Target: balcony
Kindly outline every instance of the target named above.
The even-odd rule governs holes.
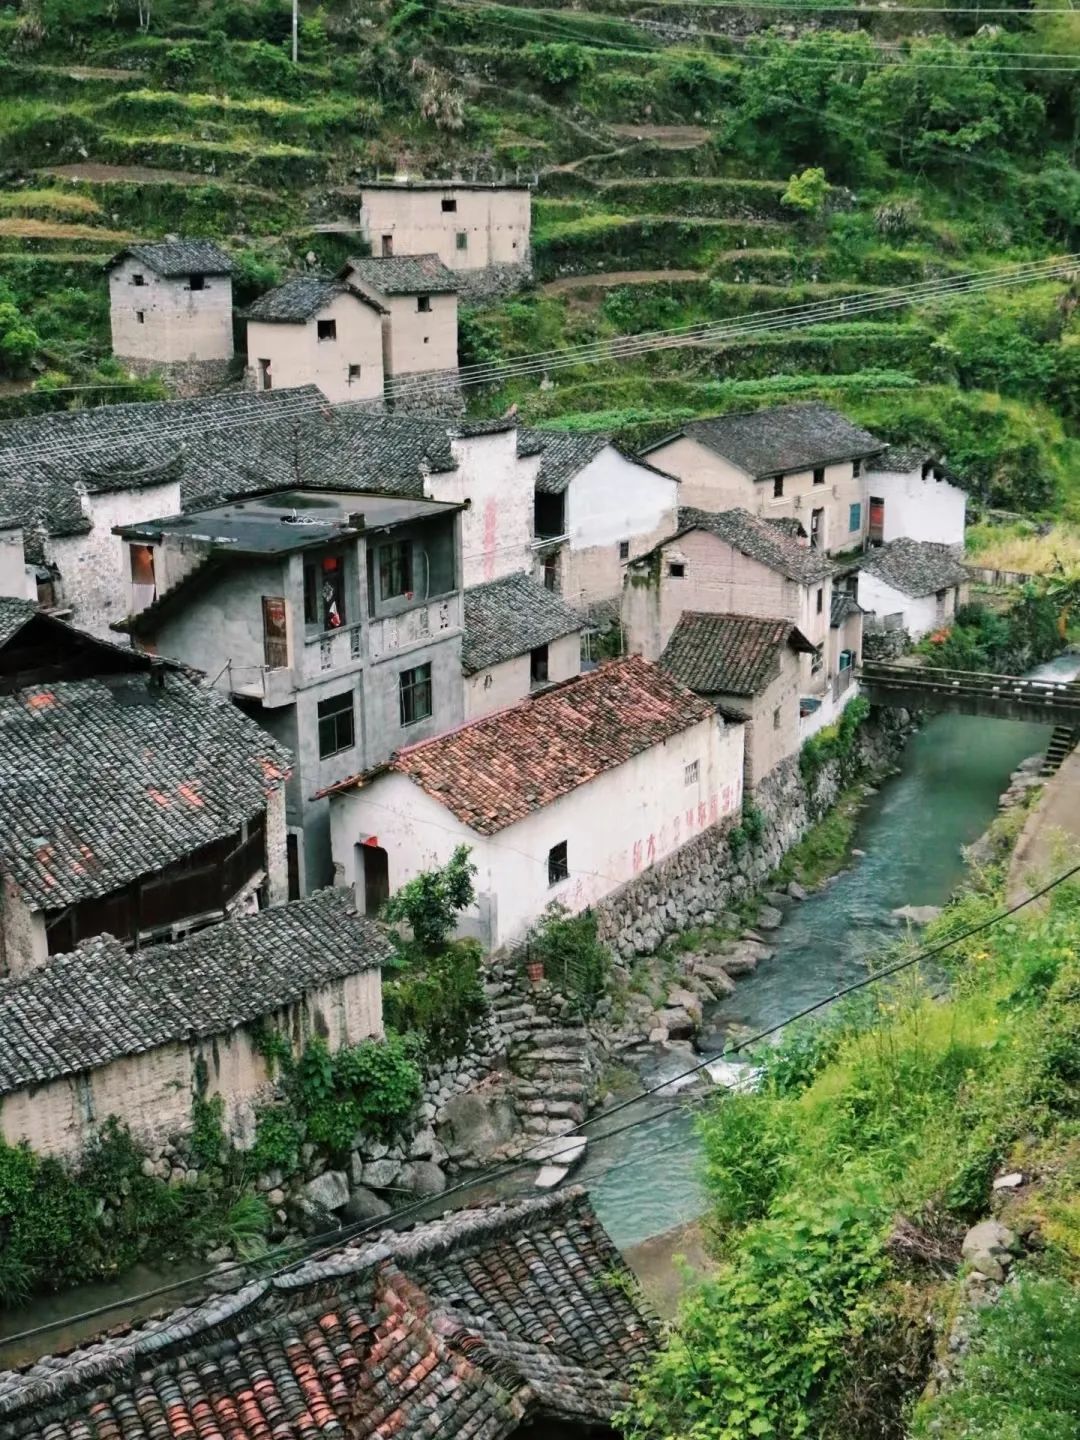
[[[367,632],[368,652],[371,662],[376,662],[391,654],[433,641],[459,630],[462,625],[462,597],[460,592],[454,592],[392,616],[370,620]]]
[[[362,663],[364,659],[364,626],[362,621],[330,631],[315,634],[305,637],[300,658],[302,681],[309,682],[317,680],[329,672]]]

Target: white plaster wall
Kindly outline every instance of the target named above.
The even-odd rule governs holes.
[[[0,530],[0,596],[30,599],[36,599],[36,586],[32,585],[33,577],[25,563],[23,533],[21,526],[11,526]]]
[[[465,678],[465,720],[469,721],[516,703],[532,692],[530,653],[527,653]],[[548,643],[548,683],[566,680],[580,673],[580,631]]]
[[[472,190],[448,184],[445,188],[410,188],[404,184],[390,189],[361,187],[361,226],[375,256],[383,256],[382,236],[392,234],[394,255],[437,254],[450,269],[477,270],[493,264],[525,263],[528,259],[531,216],[531,195],[526,189]],[[442,211],[442,199],[456,200],[456,214]],[[459,250],[456,237],[460,231],[467,233],[467,248]]]
[[[315,383],[331,402],[382,398],[384,381],[381,316],[377,310],[351,293],[341,293],[303,325],[249,321],[247,327],[247,365],[258,387],[260,383],[259,359],[270,359],[273,390]],[[334,340],[318,340],[318,320],[335,320],[337,336]],[[361,365],[360,379],[349,380],[349,365]]]
[[[566,522],[569,539],[562,576],[562,594],[569,604],[583,606],[619,597],[626,563],[619,556],[620,542],[629,542],[629,560],[643,554],[676,529],[680,485],[623,456],[614,446],[607,446],[571,480],[566,493]]]
[[[452,472],[426,476],[425,495],[435,500],[469,504],[462,516],[462,583],[465,588],[514,573],[531,573],[534,491],[540,456],[518,458],[516,429],[450,441],[457,468]]]
[[[446,863],[457,844],[471,845],[478,901],[470,928],[487,921],[491,945],[501,945],[522,936],[550,902],[557,901],[576,912],[605,897],[707,828],[740,809],[743,783],[743,725],[721,726],[711,717],[599,777],[490,838],[473,833],[405,776],[387,773],[363,788],[334,796],[331,807],[334,857],[347,881],[356,874],[355,845],[371,835],[388,851],[391,892],[425,869]],[[569,879],[548,887],[548,851],[563,840],[568,844]],[[686,785],[685,768],[697,760],[700,778]]]
[[[181,510],[179,478],[161,485],[80,496],[80,503],[92,526],[89,534],[49,537],[45,543],[46,558],[60,570],[66,602],[71,606],[73,623],[115,643],[123,643],[123,638],[109,629],[110,624],[129,614],[131,593],[128,543],[112,533],[114,526],[139,523]]]
[[[430,311],[422,312],[417,309],[418,299],[417,295],[402,295],[387,297],[384,302],[389,310],[389,333],[387,373],[394,376],[456,369],[458,364],[457,341],[457,296],[453,294],[435,294],[429,296]]]
[[[128,257],[112,270],[109,278],[113,353],[118,357],[168,363],[196,360],[229,359],[233,353],[232,308],[232,284],[229,275],[207,275],[202,291],[189,290],[187,277],[164,279],[135,257]],[[142,274],[145,283],[139,287],[132,283],[133,275]],[[138,311],[144,314],[144,323],[137,322]]]
[[[883,537],[885,542],[902,537],[957,546],[963,546],[966,520],[966,494],[946,480],[923,479],[919,468],[911,472],[871,471],[863,481],[865,498],[864,507],[868,511],[870,496],[880,497],[885,501]]]
[[[903,628],[907,630],[913,639],[918,639],[938,628],[943,621],[935,595],[917,598],[909,597],[868,572],[860,571],[858,577],[858,600],[863,609],[874,616],[881,624],[887,616],[899,613],[903,615]],[[955,611],[955,594],[951,592],[947,598],[946,615]]]
[[[790,647],[784,647],[781,656],[779,673],[758,696],[752,698],[717,695],[717,700],[728,708],[734,708],[748,717],[745,736],[745,774],[747,786],[754,787],[783,760],[797,751],[800,745],[799,725],[800,659]],[[780,721],[776,725],[776,711]]]

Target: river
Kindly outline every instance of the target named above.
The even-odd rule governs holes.
[[[860,814],[853,846],[864,853],[823,889],[789,909],[775,939],[776,956],[738,983],[735,992],[709,1016],[712,1029],[727,1023],[763,1030],[866,973],[867,960],[898,938],[892,910],[905,905],[943,905],[965,873],[961,849],[982,834],[996,814],[998,800],[1012,770],[1024,758],[1046,748],[1050,726],[944,714],[933,718],[909,741],[901,773],[885,781]],[[707,1207],[699,1171],[700,1152],[691,1113],[683,1109],[593,1146],[576,1178],[589,1187],[599,1215],[617,1245],[626,1248],[696,1217]],[[648,1084],[687,1069],[685,1049],[656,1056],[644,1073]],[[1069,653],[1031,672],[1036,676],[1063,679],[1077,674],[1077,657]],[[657,1112],[673,1105],[671,1096],[644,1101],[619,1115],[612,1128],[652,1109]]]

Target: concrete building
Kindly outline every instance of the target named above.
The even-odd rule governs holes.
[[[857,579],[857,600],[867,616],[867,629],[904,630],[914,641],[949,624],[959,607],[968,601],[970,577],[949,546],[901,538],[869,551],[860,563]]]
[[[938,455],[925,446],[890,446],[870,463],[865,476],[868,540],[871,545],[887,544],[901,537],[963,549],[966,520],[966,494],[954,480]]]
[[[234,351],[232,317],[232,260],[217,244],[203,239],[177,239],[131,246],[115,255],[106,265],[109,276],[112,346],[115,357],[138,375],[160,374],[173,392],[186,397],[220,385],[228,378]]]
[[[465,630],[462,657],[465,680],[465,714],[467,721],[512,704],[543,687],[575,677],[581,670],[581,643],[584,621],[579,613],[570,609],[558,596],[522,573],[472,587],[464,595]]]
[[[381,258],[434,254],[459,276],[461,294],[472,297],[510,293],[531,281],[531,188],[523,184],[404,179],[363,181],[358,186],[361,228],[374,256]]]
[[[627,565],[674,531],[677,525],[679,482],[649,465],[626,455],[604,435],[525,429],[519,433],[519,454],[541,456],[535,482],[534,527],[534,573],[547,587],[556,590],[571,605],[597,618],[616,615]]]
[[[26,1141],[36,1153],[77,1160],[105,1121],[114,1116],[148,1149],[192,1128],[193,1099],[222,1097],[222,1131],[236,1144],[249,1147],[255,1136],[255,1104],[271,1091],[271,1068],[258,1043],[256,1028],[262,1025],[288,1038],[298,1051],[309,1036],[322,1035],[332,1051],[382,1033],[381,966],[394,952],[388,936],[375,922],[357,915],[346,892],[330,889],[305,900],[251,916],[226,920],[178,943],[157,945],[135,957],[109,933],[0,985],[0,1033],[19,1040],[0,1051],[0,1134],[9,1146]]]
[[[5,778],[0,797],[0,974],[21,974],[105,931],[136,950],[255,908],[284,903],[287,888],[284,790],[290,755],[221,694],[211,692],[177,667],[95,639],[17,599],[0,601],[0,768]]]
[[[658,663],[677,680],[713,704],[722,715],[745,721],[745,785],[750,791],[785,758],[797,752],[802,742],[800,656],[812,656],[815,648],[790,621],[731,614],[685,612],[680,617]]]
[[[136,645],[198,667],[218,689],[234,695],[296,757],[287,795],[292,896],[326,884],[331,869],[327,802],[313,797],[326,786],[388,760],[396,748],[461,723],[464,713],[461,671],[462,613],[459,505],[349,491],[295,489],[260,495],[117,529],[154,589],[132,589],[128,629]]]
[[[829,555],[863,548],[868,529],[863,476],[869,461],[884,450],[886,444],[825,405],[813,403],[725,415],[687,424],[681,431],[647,448],[644,454],[649,463],[681,480],[680,504],[714,512],[738,508],[766,519],[797,519],[809,537],[811,546]]]
[[[387,400],[398,410],[412,403],[429,410],[450,398],[458,399],[458,280],[436,254],[350,259],[340,274],[348,284],[372,299],[382,310],[383,365],[387,383]],[[424,382],[410,403],[410,377],[424,377]]]
[[[445,863],[460,843],[469,846],[476,874],[477,906],[463,918],[463,928],[493,947],[519,939],[553,901],[577,912],[611,893],[709,827],[738,812],[742,799],[743,727],[719,722],[712,706],[639,657],[613,662],[436,738],[400,749],[382,770],[335,786],[331,796],[333,847],[338,881],[356,888],[358,909],[370,908],[388,884],[391,893],[423,871]]]
[[[379,300],[337,279],[300,274],[260,297],[243,313],[247,323],[247,363],[249,379],[258,392],[315,384],[332,403],[368,400],[381,407],[384,389],[383,323],[389,316]]]

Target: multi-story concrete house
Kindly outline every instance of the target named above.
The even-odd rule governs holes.
[[[458,279],[436,254],[382,257],[351,258],[341,272],[341,278],[382,308],[383,365],[389,399],[396,408],[409,401],[409,377],[427,376],[416,398],[428,410],[436,399],[458,394]],[[435,389],[433,377],[439,376],[440,385]]]
[[[384,389],[383,324],[387,310],[377,299],[337,279],[313,274],[292,277],[254,302],[244,314],[247,324],[247,366],[250,380],[258,392],[313,384],[332,402],[368,400],[381,405]]]
[[[650,464],[681,479],[680,504],[715,512],[738,508],[766,519],[795,519],[803,526],[812,547],[830,555],[862,548],[867,538],[868,526],[864,473],[871,460],[886,448],[884,442],[853,424],[837,412],[817,403],[731,414],[689,423],[680,432],[649,447],[644,453]]]
[[[132,554],[132,568],[151,583],[132,587],[128,628],[135,645],[199,668],[214,687],[234,695],[296,757],[287,796],[292,894],[318,888],[330,878],[328,806],[316,793],[343,778],[382,763],[398,748],[459,724],[464,717],[461,665],[462,605],[459,505],[390,495],[299,488],[251,497],[117,529]]]
[[[359,182],[360,226],[374,257],[435,255],[459,276],[461,294],[475,296],[503,293],[519,288],[531,279],[531,188],[523,184],[406,179]]]
[[[108,261],[113,355],[136,374],[159,373],[177,395],[193,395],[222,383],[229,375],[233,352],[231,258],[217,244],[204,239],[176,239],[132,245]]]
[[[0,974],[21,974],[105,931],[129,947],[140,948],[287,898],[284,784],[291,764],[288,752],[219,693],[213,693],[180,668],[96,639],[20,600],[0,600],[0,913]]]

